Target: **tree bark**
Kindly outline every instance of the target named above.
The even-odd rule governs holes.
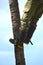
[[[24,52],[23,45],[22,48],[16,47],[16,45],[14,51],[15,49],[15,53],[16,65],[25,65],[25,63]]]
[[[21,23],[20,23],[20,13],[19,13],[18,0],[9,0],[9,4],[10,4],[11,19],[12,19],[13,36],[14,36],[14,39],[18,39],[20,37],[20,34],[19,34],[19,28],[21,26]],[[16,45],[13,43],[14,44],[14,53],[15,53],[16,65],[25,65],[24,50],[23,48],[24,48],[22,44],[22,48],[19,48],[18,45],[17,45],[19,42],[16,43]],[[21,43],[20,43],[21,44]]]

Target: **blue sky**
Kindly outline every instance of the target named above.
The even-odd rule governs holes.
[[[11,18],[9,6],[8,0],[3,0],[5,1],[1,0],[0,3],[0,65],[15,65],[15,60],[14,51],[14,47],[11,43],[10,45],[9,39],[12,38],[13,38],[12,27]],[[37,24],[37,27],[31,40],[32,41],[34,45],[32,46],[31,44],[25,45],[24,43],[24,52],[26,64],[26,65],[30,64],[28,65],[43,65],[43,21],[42,23],[43,19],[43,14],[42,16],[39,20]],[[17,0],[19,1],[20,13],[21,17],[23,13],[23,11],[24,5],[26,1],[27,0]]]

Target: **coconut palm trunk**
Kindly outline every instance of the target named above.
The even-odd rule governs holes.
[[[19,28],[21,25],[20,20],[20,16],[18,4],[18,0],[9,0],[10,9],[12,22],[12,26],[14,39],[13,41],[15,41],[16,38],[17,40],[20,36],[19,32]],[[23,48],[24,48],[22,44],[22,48],[17,46],[19,45],[18,44],[19,42],[15,43],[17,42],[13,42],[14,46],[14,50],[16,62],[16,65],[25,65],[24,53],[24,49]],[[21,44],[22,43],[20,43],[20,44]]]

